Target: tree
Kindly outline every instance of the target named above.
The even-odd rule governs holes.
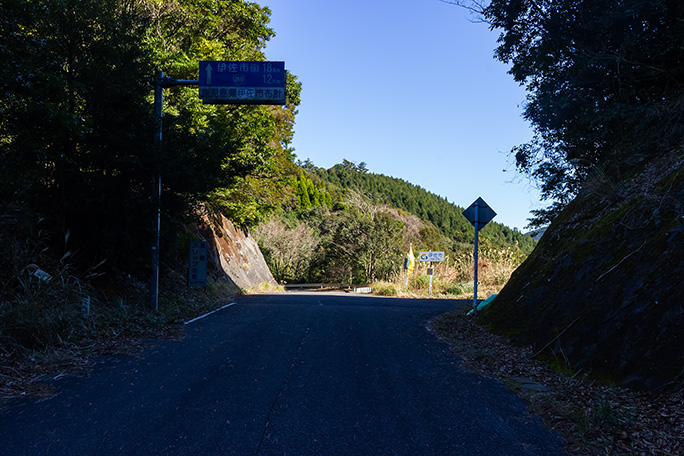
[[[0,52],[3,62],[0,72],[0,159],[3,163],[0,173],[0,203],[21,202],[47,220],[46,226],[56,243],[70,233],[71,245],[97,262],[103,257],[114,258],[145,240],[146,225],[140,225],[141,215],[149,211],[147,200],[149,176],[152,116],[146,98],[150,92],[151,63],[142,45],[146,24],[139,3],[133,1],[105,0],[57,0],[46,2],[7,0],[0,7]]]
[[[294,75],[287,73],[287,104],[283,106],[226,106],[204,105],[197,99],[196,89],[176,89],[168,92],[165,101],[165,145],[161,152],[164,164],[173,164],[172,169],[161,170],[169,186],[178,189],[168,196],[165,207],[174,212],[182,212],[182,203],[195,196],[200,197],[210,193],[212,203],[240,226],[254,226],[265,219],[286,196],[279,190],[288,185],[297,172],[290,144],[301,85]],[[146,40],[157,66],[173,77],[180,79],[196,79],[199,60],[264,60],[263,48],[274,33],[268,26],[270,10],[255,3],[242,0],[163,0],[146,2],[151,21]]]
[[[343,163],[334,166],[328,170],[318,168],[316,174],[331,185],[330,192],[335,193],[335,187],[340,187],[346,190],[344,196],[345,202],[358,208],[363,212],[374,213],[379,205],[389,205],[413,214],[434,225],[451,242],[447,242],[446,249],[458,248],[456,244],[473,241],[473,227],[462,215],[463,209],[441,197],[403,180],[368,172],[361,172],[348,160],[347,164]],[[520,233],[515,233],[513,241],[525,252],[530,252],[534,247],[536,241]],[[487,225],[493,231],[505,230],[505,226],[494,222]],[[412,239],[418,245],[420,238]]]
[[[402,223],[386,212],[379,211],[372,217],[354,207],[348,212],[344,212],[339,215],[340,219],[332,236],[327,249],[329,253],[329,265],[327,269],[339,280],[352,283],[371,282],[379,278],[387,280],[398,271],[402,263],[403,247],[402,231],[403,227]]]
[[[280,282],[301,280],[306,278],[309,271],[309,266],[319,241],[312,228],[301,222],[291,229],[286,226],[279,218],[274,217],[261,225],[255,230],[255,234],[264,255],[276,280]]]
[[[533,226],[547,222],[577,193],[588,176],[598,169],[614,178],[655,155],[681,145],[684,135],[682,95],[684,91],[684,4],[669,0],[579,1],[569,0],[492,0],[488,5],[472,2],[457,2],[479,13],[482,19],[501,32],[495,57],[511,65],[510,72],[516,81],[525,86],[529,93],[524,116],[535,128],[534,140],[513,149],[517,168],[541,183],[542,196],[555,202],[549,209],[537,211]]]
[[[263,48],[271,35],[268,9],[244,0],[63,0],[39,1],[7,0],[0,5],[0,95],[0,206],[20,202],[46,219],[54,243],[60,242],[69,232],[72,247],[95,263],[105,256],[111,265],[119,260],[146,263],[154,209],[150,203],[150,182],[155,170],[163,175],[163,240],[174,240],[177,228],[197,212],[193,207],[209,198],[242,226],[254,226],[289,196],[285,190],[297,171],[289,145],[301,87],[293,75],[287,74],[288,97],[286,106],[205,106],[198,100],[196,89],[180,88],[165,91],[163,145],[153,146],[152,85],[155,67],[178,79],[196,79],[199,60],[264,60]]]

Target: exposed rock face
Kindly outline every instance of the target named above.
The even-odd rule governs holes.
[[[248,231],[237,228],[232,222],[220,214],[215,214],[212,220],[205,216],[205,226],[200,231],[200,237],[209,242],[210,250],[209,266],[214,277],[219,280],[225,280],[242,290],[248,290],[266,283],[273,286],[278,286],[266,263],[257,243],[251,236]]]
[[[680,152],[657,164],[650,165],[635,177],[616,182],[604,176],[589,181],[581,193],[551,225],[532,254],[514,274],[509,282],[492,304],[481,313],[479,321],[494,331],[507,336],[515,343],[533,346],[533,350],[560,367],[639,389],[674,388],[684,385],[684,264],[684,155]]]

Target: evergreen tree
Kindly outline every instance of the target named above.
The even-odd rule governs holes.
[[[3,64],[0,68],[0,159],[3,163],[0,178],[0,202],[22,202],[49,221],[46,225],[56,241],[69,233],[72,246],[84,251],[111,258],[145,240],[148,224],[140,224],[147,211],[151,160],[151,110],[146,98],[150,92],[151,62],[141,44],[145,33],[144,17],[138,3],[113,0],[57,0],[46,2],[7,0],[0,7],[0,48]]]

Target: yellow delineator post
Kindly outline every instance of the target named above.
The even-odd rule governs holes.
[[[410,249],[405,261],[406,265],[405,269],[406,271],[406,287],[408,287],[408,280],[409,276],[413,273],[415,266],[415,258],[412,249],[412,245],[411,243],[410,248]]]

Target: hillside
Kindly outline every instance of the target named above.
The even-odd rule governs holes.
[[[283,283],[337,283],[354,284],[386,282],[407,287],[403,261],[411,248],[416,254],[422,250],[444,251],[445,257],[439,276],[439,288],[448,294],[461,296],[473,292],[473,227],[462,215],[463,209],[419,187],[402,180],[368,172],[364,164],[357,165],[346,160],[328,170],[317,167],[307,159],[289,184],[291,198],[282,203],[277,212],[254,232],[276,281]],[[514,270],[537,244],[535,240],[500,224],[492,223],[480,232],[480,262],[488,278],[485,285],[493,292],[498,291]],[[417,267],[415,277],[422,275],[425,283],[415,286],[427,288],[426,272]]]
[[[405,211],[431,223],[456,244],[472,244],[474,240],[474,231],[472,225],[462,216],[463,208],[449,202],[444,198],[403,180],[381,174],[369,173],[364,167],[360,168],[345,160],[343,164],[338,164],[327,170],[319,168],[314,172],[326,182],[346,190],[359,190],[378,204],[385,204]],[[536,244],[532,238],[496,222],[491,222],[481,232],[492,244],[501,247],[516,246],[526,253],[530,253]]]
[[[645,167],[619,182],[597,174],[588,180],[581,192],[553,222],[540,241],[537,248],[513,275],[493,304],[484,310],[478,320],[497,333],[510,337],[516,344],[533,346],[533,351],[563,370],[640,389],[681,388],[684,383],[684,352],[680,349],[684,336],[684,168],[684,154],[681,150]]]

